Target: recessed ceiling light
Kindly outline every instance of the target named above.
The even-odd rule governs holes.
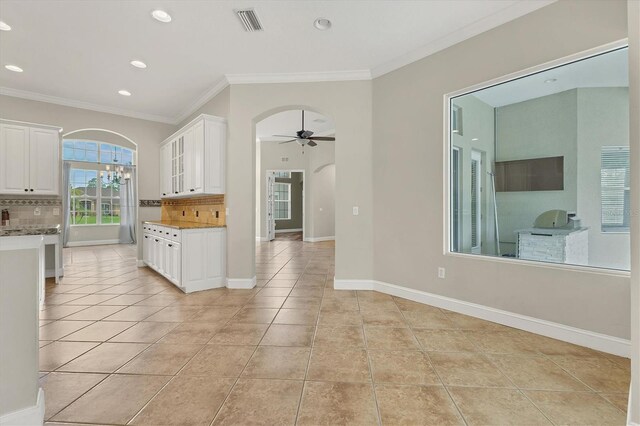
[[[129,63],[133,66],[137,68],[143,69],[147,68],[147,64],[139,60],[133,60]]]
[[[326,30],[330,28],[331,28],[332,24],[330,20],[325,18],[319,18],[315,20],[314,25],[318,30]]]
[[[550,78],[546,80],[545,79],[544,83],[552,83],[557,81],[557,79],[555,78]]]
[[[478,138],[472,138],[471,141],[477,141],[480,139]]]
[[[9,31],[11,30],[11,26],[4,22],[5,21],[0,21],[0,31]]]
[[[8,70],[19,73],[23,72],[23,69],[15,65],[5,65],[5,68]]]
[[[157,20],[164,23],[168,23],[171,22],[172,18],[171,17],[166,11],[158,9],[151,12],[152,17]]]
[[[123,96],[131,96],[131,93],[129,91],[125,90],[119,90],[118,93]]]

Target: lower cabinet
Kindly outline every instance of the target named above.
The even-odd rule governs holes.
[[[224,287],[226,280],[225,268],[226,264],[226,230],[221,228],[182,229],[178,230],[151,224],[145,224],[143,239],[143,260],[145,264],[162,275],[186,293],[220,287]]]

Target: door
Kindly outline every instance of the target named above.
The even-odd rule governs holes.
[[[482,244],[482,202],[482,157],[480,152],[474,150],[471,154],[471,171],[470,175],[471,201],[471,249],[472,253],[480,253]]]
[[[23,194],[29,191],[29,128],[24,126],[6,125],[2,124],[0,128],[0,193],[5,194]]]
[[[276,226],[274,213],[275,207],[274,191],[275,183],[275,172],[267,172],[267,180],[266,203],[267,237],[267,241],[271,241],[275,239],[275,228]]]
[[[453,147],[451,153],[451,209],[450,228],[451,232],[450,236],[451,240],[450,245],[450,250],[453,252],[460,252],[461,222],[460,218],[461,216],[461,183],[460,179],[461,151],[459,147]]]
[[[29,188],[30,193],[41,195],[59,195],[59,171],[60,167],[59,152],[59,134],[56,130],[31,128],[29,139],[29,155],[30,159],[29,166],[30,173]]]

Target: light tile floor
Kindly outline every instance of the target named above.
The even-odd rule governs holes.
[[[304,243],[291,239],[257,245],[258,287],[252,290],[220,289],[185,295],[151,270],[136,267],[135,249],[126,245],[65,249],[65,276],[60,285],[47,283],[46,309],[42,313],[40,365],[46,398],[46,418],[51,425],[67,423],[164,425],[275,424],[326,425],[349,424],[465,424],[469,425],[512,424],[570,424],[595,425],[624,424],[630,368],[628,360],[380,293],[333,290],[334,243]]]

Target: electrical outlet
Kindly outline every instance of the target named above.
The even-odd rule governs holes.
[[[354,216],[358,216],[359,214],[359,208],[358,206],[354,206],[353,209],[353,214]]]
[[[228,218],[229,214],[229,208],[226,208],[225,211],[225,216],[227,216]]]
[[[59,216],[60,214],[60,209],[56,207],[54,209],[53,207],[52,214],[54,216]]]
[[[40,216],[41,214],[41,209],[40,207],[36,207],[35,209],[34,207],[34,215],[36,216]]]
[[[446,272],[444,267],[439,267],[438,270],[438,278],[443,279],[445,279],[445,272]]]

